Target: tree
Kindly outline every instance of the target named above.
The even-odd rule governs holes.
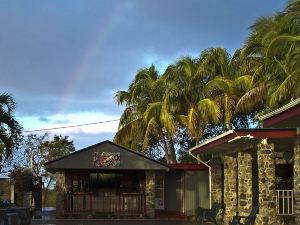
[[[16,104],[13,98],[8,94],[4,93],[5,94],[0,94],[0,139],[1,143],[3,143],[5,147],[5,154],[7,158],[12,152],[15,147],[17,147],[20,140],[21,131],[21,127],[17,121],[15,119],[13,114],[15,109]]]
[[[129,86],[128,91],[121,91],[116,94],[117,103],[127,105],[121,117],[119,128],[114,141],[140,151],[147,151],[151,154],[162,148],[165,152],[166,161],[170,162],[175,156],[175,152],[180,155],[180,160],[186,157],[185,147],[179,147],[178,140],[186,146],[200,143],[208,137],[217,136],[221,131],[237,128],[246,128],[258,125],[256,115],[276,108],[300,96],[300,27],[297,27],[296,19],[300,17],[300,0],[290,0],[283,11],[267,17],[259,17],[250,28],[251,32],[243,47],[231,55],[223,48],[214,48],[204,49],[198,58],[183,57],[173,64],[169,65],[164,73],[160,77],[157,73],[154,66],[140,70],[133,81]],[[174,156],[169,158],[170,151]]]
[[[272,110],[300,96],[299,85],[299,79],[300,65],[299,61],[300,57],[299,32],[296,21],[300,14],[300,0],[290,0],[287,4],[284,10],[268,17],[259,17],[251,28],[251,33],[245,44],[245,53],[248,57],[255,58],[260,62],[259,70],[255,77],[251,90],[243,97],[238,105],[240,109],[245,107],[251,110],[254,105],[248,104],[254,99],[252,102],[263,102],[265,110],[266,111]]]
[[[68,154],[74,151],[75,149],[72,141],[70,141],[68,136],[55,135],[52,139],[49,134],[46,133],[41,135],[32,134],[27,136],[24,142],[25,146],[25,150],[27,153],[29,167],[32,163],[32,170],[34,177],[38,178],[42,176],[42,188],[44,195],[44,205],[47,201],[47,193],[49,189],[55,180],[55,176],[47,172],[44,167],[44,162],[50,161]]]
[[[24,194],[29,192],[33,192],[35,189],[34,181],[35,179],[32,172],[29,168],[16,168],[12,171],[11,171],[10,175],[14,180],[14,189],[16,197],[15,202],[18,206],[24,206]],[[40,206],[37,201],[35,201],[36,205],[35,206],[36,208],[40,208],[41,207],[41,203]]]
[[[115,98],[119,104],[125,104],[126,107],[121,117],[118,132],[116,133],[114,141],[135,150],[144,152],[151,156],[161,148],[165,153],[165,158],[167,163],[172,163],[176,162],[176,150],[180,155],[186,151],[180,146],[185,146],[189,143],[199,143],[208,127],[214,126],[226,129],[231,129],[233,121],[238,117],[243,118],[241,112],[236,112],[235,107],[236,103],[245,92],[247,87],[235,87],[244,83],[250,75],[245,75],[243,79],[238,79],[243,70],[240,50],[233,57],[223,48],[213,48],[203,51],[199,58],[184,57],[168,67],[163,75],[159,76],[154,66],[139,70],[133,81],[129,86],[127,91],[118,91]],[[183,140],[187,143],[184,145],[179,145],[177,140]],[[211,131],[217,130],[212,127]],[[188,135],[188,138],[182,138]]]
[[[210,122],[215,123],[219,122],[220,110],[215,101],[210,98],[211,91],[213,91],[210,85],[209,80],[203,73],[199,72],[199,63],[197,60],[190,57],[183,57],[173,65],[169,66],[163,76],[163,77],[168,84],[164,98],[164,104],[167,111],[170,114],[176,119],[178,123],[187,126],[189,135],[199,141],[205,128],[206,124]]]
[[[119,91],[115,96],[116,101],[120,104],[125,104],[126,108],[121,117],[118,131],[115,136],[114,141],[119,144],[121,144],[136,150],[144,151],[148,151],[155,146],[162,144],[164,150],[167,163],[176,163],[175,149],[173,139],[173,134],[175,131],[175,127],[172,116],[166,111],[162,101],[163,99],[165,83],[158,74],[155,67],[151,65],[151,67],[139,70],[133,81],[129,86],[128,91]]]

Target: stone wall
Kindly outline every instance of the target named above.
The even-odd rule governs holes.
[[[279,218],[276,214],[276,204],[275,199],[276,201],[275,188],[275,169],[274,148],[274,144],[267,144],[267,140],[263,140],[261,144],[258,145],[257,156],[258,167],[259,183],[259,213],[257,216],[255,223],[257,225],[277,225],[281,224]]]
[[[146,188],[145,186],[146,194],[146,216],[149,218],[154,218],[155,214],[155,172],[153,171],[146,171]]]
[[[249,215],[250,212],[252,208],[252,158],[251,154],[242,152],[240,152],[239,151],[237,160],[238,162],[238,207],[239,215],[245,216]]]
[[[257,152],[256,150],[251,152],[252,158],[252,205],[255,206],[259,206],[259,189],[258,172],[257,156]]]
[[[294,208],[294,212],[295,216],[296,224],[300,224],[300,145],[298,140],[294,148],[294,197],[295,201]]]
[[[236,215],[237,209],[237,162],[236,157],[225,156],[224,159],[224,200],[225,208],[224,221],[224,225],[228,225],[232,220],[233,216]]]

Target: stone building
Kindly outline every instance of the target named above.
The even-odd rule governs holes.
[[[210,161],[211,171],[211,192],[212,202],[219,202],[224,203],[224,210],[219,216],[223,224],[228,225],[235,214],[248,215],[253,206],[259,206],[259,212],[256,219],[255,224],[260,225],[300,224],[300,128],[300,98],[260,118],[264,128],[258,129],[247,129],[231,130],[191,149],[190,152],[195,155],[208,154],[212,156]]]
[[[153,218],[159,216],[163,217],[168,216],[182,217],[195,214],[196,207],[209,207],[209,194],[208,167],[203,164],[179,164],[167,165],[161,162],[157,161],[108,141],[104,141],[55,160],[45,163],[46,168],[49,172],[56,173],[58,178],[57,183],[56,214],[56,218],[109,218],[132,217]]]

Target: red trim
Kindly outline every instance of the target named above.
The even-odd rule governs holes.
[[[294,138],[297,136],[296,129],[290,130],[274,130],[270,131],[262,129],[258,130],[252,131],[237,131],[238,136],[245,136],[249,134],[253,136],[255,138],[268,138],[281,139],[290,138]]]
[[[274,130],[258,129],[254,130],[248,129],[250,130],[241,130],[239,131],[237,130],[233,133],[228,134],[228,135],[214,141],[210,142],[207,144],[193,150],[193,154],[201,153],[208,150],[220,145],[224,145],[228,143],[228,141],[234,139],[235,137],[242,136],[250,135],[257,139],[267,138],[276,139],[296,138],[297,136],[296,129],[289,129],[291,130],[285,129],[278,129]]]
[[[279,123],[294,116],[300,116],[300,104],[299,104],[295,106],[294,107],[282,112],[264,120],[263,121],[263,127],[269,127],[271,126]]]
[[[168,166],[170,169],[171,170],[207,170],[208,168],[208,167],[201,163],[202,164],[168,164]]]

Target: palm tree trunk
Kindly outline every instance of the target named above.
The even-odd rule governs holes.
[[[165,154],[165,158],[168,165],[169,162],[169,155],[168,146],[164,135],[162,131],[161,134],[161,135],[163,142]]]
[[[169,150],[170,148],[169,155],[170,153],[169,158],[169,163],[174,164],[176,164],[177,163],[175,151],[174,143],[172,138],[169,138],[169,146],[170,144]]]

